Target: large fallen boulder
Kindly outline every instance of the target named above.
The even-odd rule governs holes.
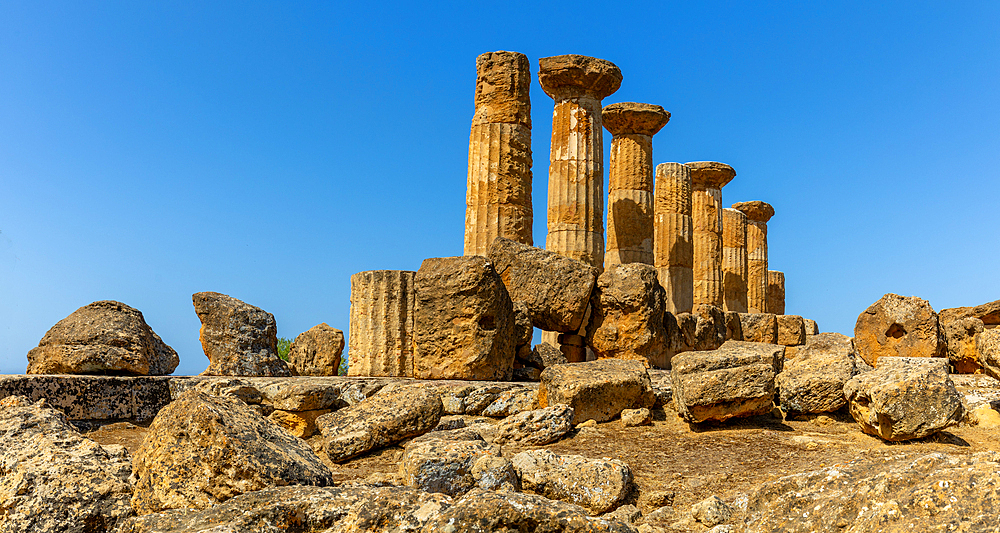
[[[201,322],[200,338],[204,353],[210,361],[209,366],[201,375],[222,376],[291,376],[288,366],[279,358],[277,348],[276,323],[272,314],[227,295],[214,292],[199,292],[192,296],[196,313]]]
[[[701,352],[687,352],[673,357],[671,372],[671,380],[673,387],[673,399],[679,415],[688,422],[699,423],[711,420],[722,421],[732,418],[766,414],[772,410],[775,387],[775,376],[781,371],[784,355],[784,347],[779,345],[740,341],[728,341],[717,350]]]
[[[549,407],[520,413],[506,418],[499,422],[494,429],[495,433],[492,441],[496,444],[505,444],[515,442],[527,445],[543,445],[556,441],[571,430],[574,417],[574,409],[566,405],[558,404]]]
[[[978,360],[985,373],[1000,381],[1000,328],[993,328],[981,332],[977,337],[977,346]]]
[[[643,362],[601,358],[595,361],[552,366],[542,372],[538,395],[538,406],[545,407],[563,404],[570,406],[574,412],[573,424],[592,419],[601,422],[610,420],[618,416],[624,408],[652,407],[656,402],[648,373]]]
[[[507,290],[491,263],[483,256],[464,256],[460,257],[434,258],[424,260],[415,277],[416,302],[414,316],[415,342],[414,377],[421,379],[453,379],[498,381],[509,380],[513,371],[515,340],[514,335],[515,320],[512,302]]]
[[[405,484],[425,491],[459,496],[478,486],[483,489],[494,490],[505,487],[509,490],[515,490],[519,487],[517,475],[509,461],[502,457],[499,446],[487,443],[474,431],[460,429],[449,431],[437,431],[426,434],[407,443],[400,464],[400,473]],[[458,438],[449,438],[455,433]]]
[[[341,357],[345,344],[343,331],[331,327],[325,323],[321,323],[298,335],[290,347],[288,355],[288,363],[299,375],[308,376],[337,376],[341,362]]]
[[[167,375],[173,372],[179,361],[177,353],[160,338],[145,321],[141,312],[123,303],[114,301],[97,301],[78,309],[49,329],[36,347],[28,352],[28,374],[102,374]]]
[[[239,400],[231,397],[212,396],[196,390],[188,390],[161,410],[153,421],[133,460],[133,471],[136,482],[131,504],[139,515],[170,509],[194,508],[202,509],[227,500],[237,495],[273,486],[294,485],[329,485],[333,483],[331,472],[302,440],[292,436]]]
[[[610,358],[640,360],[650,366],[665,367],[669,363],[666,331],[664,326],[665,292],[657,280],[657,271],[653,266],[640,263],[614,264],[599,276],[592,300],[593,312],[590,324],[587,328],[587,342],[598,358]]]
[[[920,531],[992,531],[996,529],[997,503],[1000,499],[1000,454],[987,452],[974,454],[952,454],[934,453],[917,457],[907,456],[865,460],[863,455],[859,460],[784,477],[763,484],[749,495],[746,509],[738,519],[738,531],[749,533],[768,533],[776,531],[791,533],[908,533]]]
[[[927,301],[917,297],[905,297],[890,293],[885,295],[858,316],[854,332],[854,344],[859,355],[871,366],[877,366],[878,359],[884,357],[941,357],[945,355],[946,343],[939,326],[938,316]]]
[[[708,305],[696,305],[691,313],[697,317],[694,342],[688,347],[692,350],[702,351],[718,349],[725,342],[729,333],[726,323],[725,312],[719,307]]]
[[[977,349],[977,336],[985,330],[984,323],[977,317],[966,317],[952,320],[947,322],[941,321],[940,326],[946,342],[946,353],[954,373],[965,374],[981,373],[983,370],[979,360],[979,355]]]
[[[948,374],[948,360],[942,359],[891,357],[879,361],[879,366],[872,371],[857,375],[845,384],[844,391],[852,417],[858,422],[863,432],[874,435],[888,441],[899,441],[921,438],[935,433],[960,422],[965,413],[961,397]]]
[[[332,462],[343,462],[362,454],[427,432],[434,428],[440,420],[443,409],[440,396],[425,386],[388,386],[373,396],[355,404],[322,416],[315,420],[322,437],[313,440],[313,448],[318,452],[325,453]]]
[[[580,261],[535,247],[526,245],[500,237],[492,243],[488,252],[488,256],[514,301],[523,302],[528,308],[534,327],[549,331],[574,332],[580,329],[588,306],[598,273],[596,269]]]
[[[0,400],[0,531],[43,533],[78,531],[101,533],[113,530],[118,522],[133,514],[130,505],[131,487],[128,481],[130,470],[127,454],[120,446],[113,450],[81,436],[60,411],[48,407],[44,399],[32,404],[24,397],[10,396]]]
[[[854,349],[852,339],[839,333],[824,333],[808,336],[805,345],[797,349],[796,358],[785,360],[782,372],[776,377],[781,409],[787,413],[819,413],[836,411],[845,405],[844,386],[846,382],[859,372],[855,364],[856,353]]]
[[[523,490],[541,495],[554,500],[558,500],[576,504],[588,509],[595,515],[610,511],[620,505],[631,489],[633,475],[627,464],[619,460],[593,459],[575,455],[558,455],[546,449],[537,449],[519,453],[512,458],[512,462],[521,480]]]
[[[980,320],[987,326],[995,326],[1000,325],[1000,300],[990,302],[972,307],[964,307],[944,309],[940,311],[939,316],[941,323],[949,322],[965,318],[976,318]]]

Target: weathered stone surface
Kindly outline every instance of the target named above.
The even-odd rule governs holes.
[[[692,518],[708,527],[713,527],[727,522],[731,519],[733,512],[732,508],[715,495],[714,495],[692,506],[691,511]]]
[[[799,347],[795,358],[786,360],[782,372],[776,377],[781,409],[788,413],[819,413],[836,411],[845,405],[844,388],[845,383],[859,372],[854,362],[857,355],[854,349],[852,339],[838,333],[825,333],[808,337],[804,346]]]
[[[429,433],[407,444],[400,465],[400,473],[405,484],[426,491],[459,496],[478,486],[488,490],[507,484],[508,491],[518,489],[516,473],[510,463],[501,456],[499,446],[489,444],[472,431],[473,438],[450,439],[447,434],[462,430]],[[493,468],[481,468],[488,464]],[[484,486],[479,485],[480,480],[484,481]]]
[[[377,270],[360,272],[351,276],[351,299],[349,333],[349,361],[348,376],[387,376],[412,377],[414,369],[414,312],[415,308],[414,271]]]
[[[294,368],[299,375],[307,376],[337,376],[341,361],[341,356],[345,344],[343,331],[331,327],[325,323],[321,323],[298,335],[290,347],[288,364]]]
[[[806,335],[816,335],[820,333],[817,322],[814,320],[808,319],[804,319]]]
[[[785,314],[785,278],[784,273],[779,271],[769,270],[767,273],[768,284],[766,297],[767,301],[767,312],[779,315]]]
[[[513,304],[504,283],[487,258],[480,256],[425,259],[415,277],[417,300],[415,314],[415,340],[417,355],[414,366],[414,378],[427,379],[509,380],[513,367],[515,341]]]
[[[724,318],[726,326],[726,335],[725,340],[735,340],[740,341],[744,340],[743,338],[741,318],[739,313],[732,311],[725,311]]]
[[[735,169],[721,162],[687,162],[686,165],[691,168],[692,188],[692,210],[694,258],[694,304],[710,305],[720,307],[724,306],[722,258],[723,247],[722,238],[722,207],[721,189],[735,177]]]
[[[905,297],[890,293],[885,295],[858,316],[854,333],[855,347],[861,357],[870,365],[877,366],[877,359],[884,357],[941,357],[945,355],[946,345],[944,338],[940,331],[937,315],[927,301],[916,297]]]
[[[796,315],[776,315],[777,327],[777,343],[786,346],[797,346],[806,343],[806,334],[805,323],[803,317]]]
[[[543,371],[538,393],[539,407],[546,407],[564,403],[574,409],[573,424],[592,419],[601,422],[611,420],[620,414],[623,409],[654,406],[655,398],[646,369],[642,362],[611,359],[603,359],[598,361],[552,366]]]
[[[1000,328],[994,328],[982,331],[977,337],[977,348],[980,364],[986,374],[991,376],[996,379],[1000,380]]]
[[[588,331],[588,343],[598,358],[612,358],[638,360],[650,366],[664,367],[668,364],[667,338],[664,323],[664,291],[658,282],[656,269],[650,265],[640,263],[612,264],[598,279],[592,302],[593,315]]]
[[[527,306],[533,326],[548,331],[572,332],[580,329],[597,277],[597,270],[589,265],[552,252],[514,242],[508,239],[496,239],[490,248],[488,256],[507,289],[512,300],[523,303]]]
[[[622,425],[626,427],[630,427],[650,425],[652,422],[652,415],[650,410],[646,408],[641,408],[637,409],[627,409],[622,411],[621,416]]]
[[[91,376],[87,375],[66,376],[33,375],[0,375],[0,397],[23,396],[33,403],[46,398],[48,407],[59,409],[71,420],[112,420],[116,419],[131,420],[141,423],[150,421],[162,407],[171,401],[169,383],[177,378],[157,377]]]
[[[315,451],[325,453],[332,462],[342,462],[367,452],[425,433],[435,427],[441,418],[443,408],[440,397],[432,390],[421,385],[407,386],[394,385],[384,388],[375,395],[356,404],[319,417],[315,422],[323,437],[313,443]]]
[[[495,417],[504,417],[534,409],[537,401],[537,392],[534,384],[514,383],[487,383],[445,382],[435,391],[440,395],[445,413],[451,415],[479,415]]]
[[[965,414],[961,398],[949,376],[947,360],[915,357],[895,357],[881,360],[875,370],[857,375],[845,384],[844,391],[852,417],[858,422],[864,432],[889,441],[899,441],[925,437],[959,423]]]
[[[566,364],[567,362],[566,357],[558,347],[543,342],[538,344],[533,347],[533,352],[534,356],[539,358],[543,361],[543,365],[542,369],[559,364]]]
[[[604,263],[605,270],[616,264],[637,263],[653,264],[653,191],[654,185],[652,147],[652,138],[669,120],[670,114],[657,105],[628,102],[606,105],[602,111],[603,125],[613,136],[610,153],[607,234],[607,250]]]
[[[995,326],[1000,325],[1000,300],[990,302],[972,307],[964,307],[944,309],[940,311],[940,321],[943,323],[965,318],[978,318],[987,326]]]
[[[191,508],[203,509],[237,495],[271,486],[292,485],[332,485],[331,472],[302,440],[294,437],[261,416],[245,404],[233,398],[212,396],[193,390],[184,393],[161,411],[154,420],[144,441],[135,454],[133,468],[136,484],[131,506],[141,515],[168,509]]]
[[[319,417],[332,411],[329,409],[315,409],[317,410],[293,411],[274,410],[267,416],[270,420],[296,437],[304,439],[310,437],[318,431],[315,420]]]
[[[523,489],[552,499],[576,504],[588,509],[595,515],[607,512],[621,504],[631,487],[632,475],[628,465],[618,460],[589,459],[585,457],[574,455],[558,455],[548,450],[540,449],[522,452],[512,457],[512,462],[521,479]]]
[[[506,418],[496,425],[492,441],[496,444],[504,444],[515,442],[526,445],[543,445],[556,441],[572,429],[574,409],[564,404],[558,404],[552,406],[530,411],[523,412]]]
[[[704,305],[696,305],[693,313],[697,318],[694,341],[690,349],[703,351],[717,349],[727,340],[728,330],[724,311],[720,307]]]
[[[145,321],[141,312],[123,303],[114,301],[98,301],[78,309],[49,329],[36,347],[28,352],[28,374],[103,374],[165,375],[172,373],[179,361],[177,353],[160,339]]]
[[[770,313],[740,313],[741,327],[744,341],[774,344],[778,344],[778,334],[777,315]]]
[[[941,330],[945,339],[947,355],[954,373],[969,374],[982,372],[976,345],[978,335],[983,332],[985,328],[981,319],[973,317],[968,317],[940,323]]]
[[[659,281],[666,291],[665,302],[667,311],[674,314],[691,312],[693,304],[694,263],[693,254],[692,190],[691,169],[680,163],[672,162],[659,164],[656,168],[654,199],[654,265],[657,269]]]
[[[514,322],[514,327],[513,334],[515,345],[519,349],[527,346],[527,351],[530,352],[531,348],[530,344],[533,336],[533,326],[530,312],[524,302],[513,300]]]
[[[579,260],[595,268],[602,268],[604,263],[604,220],[602,115],[601,100],[617,90],[622,80],[621,72],[614,64],[604,60],[578,55],[565,55],[539,59],[539,79],[541,87],[554,101],[552,136],[550,152],[546,249],[564,256]]]
[[[214,292],[199,292],[192,297],[195,310],[201,322],[200,339],[204,352],[210,361],[210,366],[201,374],[224,376],[291,376],[288,366],[278,356],[277,348],[276,323],[272,314],[227,295]]]
[[[470,134],[468,168],[466,223],[464,255],[486,255],[487,249],[496,237],[505,237],[531,246],[533,213],[531,204],[532,170],[530,103],[529,99],[531,76],[527,56],[516,52],[498,51],[481,54],[477,59],[476,106]]]
[[[80,435],[62,413],[47,406],[43,399],[33,404],[24,397],[10,396],[0,400],[0,531],[41,533],[75,531],[100,533],[113,530],[117,523],[132,514],[129,502],[132,488],[127,481],[130,470],[127,454],[123,449],[115,453]]]
[[[990,531],[996,529],[996,503],[1000,497],[1000,456],[994,452],[972,454],[953,454],[934,453],[915,458],[904,456],[900,458],[860,460],[784,477],[764,484],[750,495],[746,511],[736,520],[746,533],[763,533],[777,531],[793,533],[865,533],[875,531],[890,533],[906,533],[918,531]]]
[[[688,352],[675,356],[672,362],[671,373],[674,403],[680,416],[690,423],[698,423],[710,420],[723,421],[731,418],[758,415],[770,412],[775,389],[775,377],[782,369],[784,346],[752,342],[728,341],[717,350],[705,352]]]
[[[767,289],[768,256],[767,235],[767,223],[774,214],[774,210],[772,206],[762,201],[737,202],[731,207],[742,212],[747,216],[746,237],[747,261],[747,312],[755,314],[770,312],[766,307]]]
[[[723,239],[722,257],[723,279],[723,306],[725,310],[741,313],[748,312],[748,252],[747,245],[748,221],[746,215],[739,210],[726,208],[722,210],[722,231]]]

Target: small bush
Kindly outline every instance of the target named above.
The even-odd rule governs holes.
[[[281,337],[278,337],[277,342],[278,356],[284,361],[289,362],[289,354],[292,342],[294,342],[290,339]]]

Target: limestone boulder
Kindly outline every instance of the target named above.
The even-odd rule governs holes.
[[[631,409],[623,410],[621,414],[621,421],[623,426],[628,427],[644,426],[652,424],[652,414],[650,410],[646,408],[641,408],[637,409]]]
[[[743,340],[742,325],[739,312],[733,311],[725,311],[724,316],[727,331],[725,340],[732,340],[741,341]]]
[[[123,303],[114,301],[98,301],[80,308],[58,322],[43,336],[38,346],[28,352],[28,374],[101,374],[166,375],[172,373],[179,361],[177,353],[160,338],[145,321],[141,312]]]
[[[502,457],[499,446],[488,444],[476,432],[467,432],[472,436],[458,439],[447,438],[448,433],[462,432],[463,429],[430,433],[407,443],[400,465],[400,473],[406,485],[426,491],[458,496],[476,487],[492,490],[505,486],[509,491],[519,488],[517,475],[510,462]]]
[[[785,360],[782,372],[776,377],[781,409],[787,413],[819,413],[836,411],[845,405],[844,384],[859,372],[855,365],[856,354],[852,339],[839,333],[824,333],[807,337],[805,345],[798,348],[796,358]]]
[[[505,418],[496,425],[492,441],[496,444],[505,444],[514,442],[526,445],[546,445],[559,439],[571,430],[575,414],[573,409],[567,405],[558,404],[548,407],[524,412]]]
[[[315,422],[323,438],[313,441],[313,448],[318,452],[325,453],[332,462],[342,462],[365,453],[427,432],[434,428],[440,420],[443,409],[440,396],[426,387],[415,385],[411,386],[388,386],[375,395],[360,402],[317,418]]]
[[[961,398],[948,374],[948,361],[944,359],[913,357],[892,357],[880,361],[878,366],[873,371],[860,374],[845,383],[844,392],[852,416],[864,432],[889,441],[901,441],[925,437],[957,424],[964,418],[965,410]]]
[[[946,322],[942,320],[940,325],[945,338],[947,355],[954,373],[963,374],[981,373],[982,369],[976,345],[978,335],[985,330],[984,323],[978,317],[965,317]]]
[[[778,330],[777,315],[769,313],[739,313],[744,341],[765,343],[772,344],[778,344]]]
[[[488,256],[507,289],[512,300],[524,303],[528,310],[533,326],[548,331],[573,332],[580,329],[596,282],[598,270],[584,263],[558,254],[503,238],[497,238],[490,247]]]
[[[726,341],[728,334],[725,312],[719,307],[707,305],[696,305],[692,313],[697,317],[695,336],[695,342],[690,349],[701,351],[718,349]]]
[[[603,359],[594,361],[552,366],[543,371],[538,393],[538,406],[545,407],[563,404],[570,406],[574,411],[573,424],[591,419],[601,422],[611,420],[619,415],[623,409],[651,407],[655,404],[655,397],[645,365],[638,361]]]
[[[877,360],[882,357],[943,357],[947,351],[944,337],[940,331],[938,317],[928,302],[917,297],[905,297],[890,293],[884,296],[859,315],[854,331],[855,347],[859,354],[869,365],[877,366]]]
[[[664,324],[665,292],[657,280],[657,271],[653,266],[640,263],[614,264],[598,277],[592,300],[593,315],[587,330],[587,342],[599,358],[616,358],[644,361],[647,365],[661,367],[667,364],[667,338]]]
[[[43,399],[33,404],[22,396],[10,396],[0,400],[0,531],[49,533],[71,531],[104,532],[111,531],[132,513],[129,502],[132,490],[127,478],[131,470],[126,452],[103,447],[97,443],[80,435],[61,412],[50,408]]]
[[[575,455],[558,455],[547,449],[537,449],[519,453],[512,458],[512,462],[521,480],[523,490],[541,495],[551,499],[568,502],[588,508],[595,516],[612,510],[622,503],[632,486],[632,474],[629,466],[620,460],[592,459]]]
[[[977,344],[978,360],[984,372],[996,379],[1000,380],[1000,328],[994,328],[982,331],[977,337]]]
[[[288,364],[301,376],[337,376],[341,362],[341,357],[345,344],[343,331],[331,327],[325,323],[321,323],[298,335],[291,345],[288,355]]]
[[[268,416],[270,420],[287,431],[294,436],[303,439],[310,437],[318,431],[315,421],[319,417],[332,411],[329,409],[321,409],[302,411],[287,411],[274,409]]]
[[[211,362],[202,375],[225,376],[291,376],[289,368],[278,356],[276,323],[272,314],[227,295],[214,292],[194,293],[192,298],[196,313],[201,322],[200,338],[204,353]]]
[[[786,346],[798,346],[804,344],[806,340],[806,332],[805,323],[803,317],[796,315],[776,315],[777,329],[777,343]]]
[[[995,326],[1000,325],[1000,300],[996,300],[991,302],[971,307],[964,307],[944,309],[940,311],[939,318],[940,322],[944,323],[965,318],[977,318],[983,322],[986,326]]]
[[[908,533],[919,531],[990,531],[996,529],[996,503],[1000,498],[1000,455],[994,452],[971,454],[922,453],[918,455],[895,454],[890,458],[869,458],[862,454],[858,460],[787,476],[764,483],[749,495],[746,508],[736,520],[740,531],[759,533],[779,531],[791,533],[865,533],[869,532]]]
[[[765,414],[770,412],[775,391],[775,377],[781,371],[784,355],[784,347],[779,345],[740,341],[728,341],[717,350],[702,352],[687,352],[674,357],[671,370],[674,402],[679,415],[688,422],[699,423],[711,420],[722,421],[732,418]]]
[[[513,305],[507,290],[493,266],[484,256],[463,256],[425,259],[415,277],[416,301],[414,320],[416,355],[414,363],[414,377],[421,379],[454,379],[500,381],[510,379],[513,369],[515,339],[514,335],[515,321]]]
[[[565,364],[568,362],[565,355],[558,347],[548,343],[543,342],[533,346],[533,358],[541,359],[542,363],[541,369],[544,370],[545,368],[559,364]]]
[[[236,398],[212,396],[193,389],[182,394],[158,413],[133,459],[134,493],[130,504],[139,515],[170,509],[203,509],[241,494],[273,486],[296,485],[329,485],[333,483],[331,472],[303,441],[289,434]]]

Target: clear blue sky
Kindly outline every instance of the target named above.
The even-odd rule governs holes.
[[[1000,299],[1000,229],[992,217],[1000,203],[1000,2],[793,2],[505,3],[412,4],[277,2],[55,2],[8,0],[0,3],[0,373],[23,373],[28,352],[54,323],[92,300],[116,299],[142,310],[148,322],[182,357],[177,374],[197,374],[209,364],[200,347],[191,293],[221,291],[274,313],[281,336],[292,337],[320,322],[348,331],[350,274],[367,269],[417,269],[424,258],[462,254],[467,153],[477,54],[502,49],[526,53],[536,74],[538,57],[576,52],[611,60],[624,72],[624,84],[604,102],[637,101],[663,105],[674,117],[654,139],[654,162],[716,160],[734,165],[739,176],[723,190],[724,203],[760,199],[774,204],[777,213],[769,225],[770,266],[787,274],[787,312],[815,318],[823,330],[851,334],[857,315],[885,292],[922,296],[938,309]],[[533,78],[534,241],[543,246],[552,102]]]

